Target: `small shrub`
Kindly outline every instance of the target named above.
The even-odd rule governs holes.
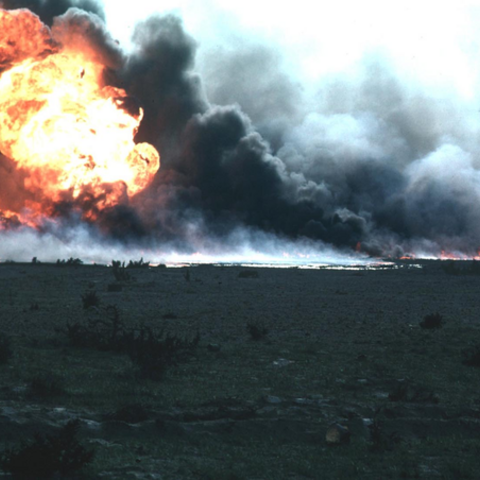
[[[5,334],[1,333],[0,334],[0,365],[6,364],[12,358],[13,354],[10,337]]]
[[[77,258],[70,257],[68,260],[62,259],[63,260],[57,259],[56,264],[58,266],[78,266],[83,264],[83,262],[81,259]]]
[[[92,348],[103,350],[115,350],[121,334],[124,330],[124,326],[120,319],[120,315],[116,306],[108,305],[102,313],[106,316],[99,319],[90,318],[83,324],[78,322],[73,324],[67,323],[66,334],[71,345],[75,347]]]
[[[258,271],[252,270],[244,270],[240,272],[239,271],[238,277],[241,278],[258,278],[259,276]]]
[[[70,476],[81,470],[84,466],[92,461],[94,454],[94,450],[88,450],[79,443],[76,438],[80,424],[79,420],[71,420],[57,434],[45,436],[36,434],[31,442],[16,448],[5,450],[1,456],[0,465],[4,472],[9,472],[14,478],[31,479],[47,479],[57,475],[64,477]]]
[[[136,424],[144,421],[150,419],[150,413],[143,405],[136,403],[133,404],[128,404],[124,406],[112,413],[107,414],[105,417],[108,420],[112,420],[121,421],[132,424]]]
[[[388,397],[390,401],[396,402],[407,401],[408,394],[409,392],[408,385],[403,382],[398,382],[398,383],[394,388],[389,394]]]
[[[108,292],[120,292],[124,289],[123,288],[122,284],[118,283],[110,283],[112,284],[108,284],[107,289]]]
[[[247,331],[250,335],[251,339],[255,341],[263,340],[268,334],[268,329],[262,325],[258,325],[250,323],[248,323],[246,327]]]
[[[425,388],[419,385],[416,385],[409,381],[398,381],[390,393],[388,397],[390,401],[395,402],[427,403],[432,403],[437,404],[439,401],[438,397],[432,392]]]
[[[137,336],[133,336],[128,347],[129,351],[129,355],[133,363],[138,367],[141,378],[148,378],[152,380],[161,380],[164,376],[167,366],[176,365],[179,361],[183,361],[197,348],[200,338],[198,334],[191,340],[185,339],[170,335],[165,336],[163,331],[156,333],[151,329],[144,327],[139,331]]]
[[[38,311],[39,309],[39,304],[35,302],[32,302],[30,305],[30,311]]]
[[[383,430],[380,422],[375,418],[369,426],[370,439],[371,441],[370,450],[376,452],[382,452],[389,449],[390,445],[386,443],[386,438],[383,432]]]
[[[381,414],[382,408],[378,408],[375,412],[372,422],[369,426],[370,438],[371,443],[370,448],[371,452],[380,453],[393,450],[396,444],[400,443],[401,439],[397,432],[386,432],[383,426],[383,422],[379,418]]]
[[[138,261],[132,261],[131,259],[126,267],[131,269],[134,268],[147,268],[150,266],[150,262],[143,262],[143,257]]]
[[[478,260],[473,260],[470,265],[468,269],[468,273],[471,275],[480,275],[480,262],[476,261]]]
[[[480,345],[479,345],[466,349],[462,352],[464,358],[462,362],[465,365],[480,368]]]
[[[114,276],[117,281],[127,281],[132,279],[131,275],[127,272],[125,265],[125,262],[118,261],[112,260],[112,271]]]
[[[91,307],[98,307],[100,304],[100,299],[97,295],[95,290],[89,290],[86,292],[81,296],[83,304],[83,309],[87,309]]]
[[[86,324],[76,323],[67,325],[66,333],[72,346],[83,347],[115,352],[129,355],[132,361],[140,370],[141,377],[157,380],[162,378],[167,367],[185,359],[195,350],[201,337],[197,334],[192,340],[184,339],[171,335],[165,335],[163,330],[156,331],[146,326],[127,328],[121,319],[118,309],[112,305],[106,308],[107,315],[101,318],[89,319]]]
[[[449,275],[458,275],[461,273],[459,268],[456,265],[455,261],[451,260],[444,262],[441,265],[444,272]]]
[[[38,375],[30,379],[28,387],[28,395],[37,399],[48,399],[60,396],[65,394],[64,384],[61,378],[51,373]]]
[[[438,313],[426,315],[423,320],[420,324],[421,328],[426,329],[434,329],[441,328],[443,324],[443,317],[437,312]]]
[[[473,260],[467,264],[463,264],[463,268],[457,261],[450,260],[442,263],[442,268],[445,273],[449,275],[480,275],[480,264],[477,260]]]

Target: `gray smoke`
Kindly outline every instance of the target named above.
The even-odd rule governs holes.
[[[2,8],[9,10],[12,9],[27,8],[39,16],[43,22],[49,26],[52,26],[54,18],[64,14],[69,8],[74,7],[80,8],[86,12],[93,13],[104,19],[105,17],[103,8],[100,1],[94,0],[2,0]]]
[[[146,112],[136,140],[153,143],[161,153],[162,166],[151,186],[126,204],[101,212],[98,224],[87,228],[98,229],[105,237],[136,245],[173,245],[186,251],[195,251],[200,243],[207,245],[257,238],[300,240],[381,255],[401,255],[408,252],[435,254],[445,250],[474,254],[480,246],[480,181],[477,112],[457,99],[440,98],[401,78],[380,54],[365,58],[362,71],[356,77],[330,76],[317,86],[313,96],[304,92],[297,78],[289,73],[280,55],[268,46],[250,43],[220,48],[202,55],[203,78],[196,73],[195,60],[199,46],[183,27],[181,20],[173,15],[153,16],[135,27],[132,51],[122,53],[98,20],[103,11],[96,2],[82,1],[3,2],[9,9],[24,6],[39,14],[42,19],[73,41],[87,42],[98,52],[107,68],[109,82],[125,88]],[[5,198],[21,187],[8,159],[0,157],[0,207],[7,208]],[[57,214],[67,222],[75,222],[69,202],[57,206]],[[59,19],[52,19],[71,5],[84,9],[70,10]]]

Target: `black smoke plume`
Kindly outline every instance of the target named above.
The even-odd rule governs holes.
[[[13,9],[26,8],[38,15],[43,22],[49,26],[52,26],[54,18],[64,14],[70,7],[76,7],[89,13],[93,13],[104,19],[105,17],[101,3],[95,0],[2,0],[2,8],[7,9]]]
[[[267,47],[253,44],[204,56],[210,63],[203,80],[194,70],[198,44],[184,30],[181,20],[173,15],[153,16],[135,27],[132,51],[122,52],[101,25],[97,16],[103,17],[102,7],[93,0],[5,1],[4,8],[28,7],[49,25],[78,26],[86,23],[94,27],[82,29],[105,59],[106,75],[111,83],[125,88],[132,97],[132,106],[142,105],[146,113],[136,139],[154,144],[162,156],[162,166],[151,186],[124,205],[101,212],[97,225],[103,235],[142,243],[170,242],[188,250],[198,237],[227,241],[238,230],[267,233],[288,240],[307,239],[378,255],[402,255],[409,252],[437,253],[444,249],[474,255],[480,246],[480,175],[476,163],[477,146],[472,140],[479,130],[465,119],[465,106],[451,101],[439,101],[419,89],[406,88],[381,58],[366,59],[361,78],[331,77],[319,85],[314,99],[305,103],[300,86],[281,69],[279,57]],[[0,157],[0,187],[3,192],[14,192],[20,184],[8,159]],[[14,208],[3,201],[0,208]],[[64,11],[73,6],[81,10]]]

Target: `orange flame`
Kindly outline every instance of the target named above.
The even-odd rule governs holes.
[[[85,192],[97,199],[97,208],[115,205],[127,196],[132,196],[144,189],[152,180],[160,165],[159,154],[152,145],[146,143],[134,144],[134,138],[143,116],[143,109],[127,109],[128,96],[125,90],[106,85],[103,80],[104,66],[95,55],[77,41],[74,46],[60,45],[50,30],[29,10],[0,11],[0,24],[2,31],[0,42],[0,152],[15,162],[17,167],[25,172],[24,187],[35,200],[25,201],[25,206],[37,214],[46,214],[41,204],[55,202],[67,197],[75,200]],[[83,215],[89,218],[95,217],[92,210]],[[8,212],[7,217],[20,212]]]
[[[477,250],[475,254],[468,254],[460,253],[456,252],[456,253],[445,251],[447,250],[442,250],[439,259],[444,260],[480,260],[480,250]]]

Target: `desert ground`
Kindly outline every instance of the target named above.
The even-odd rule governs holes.
[[[80,468],[64,475],[90,479],[389,479],[400,478],[479,479],[480,455],[480,276],[473,262],[403,261],[388,269],[332,270],[227,266],[149,267],[138,263],[131,268],[78,264],[74,261],[57,263],[0,263],[0,422],[2,461],[5,478],[23,475],[14,459],[33,465],[33,446],[53,444],[69,421],[76,420],[75,445],[93,454],[74,459]],[[149,350],[152,346],[165,352],[157,356]],[[340,437],[331,436],[332,428],[341,431]],[[45,477],[59,478],[54,470]],[[429,325],[426,315],[437,320]],[[30,471],[23,474],[41,478]]]

